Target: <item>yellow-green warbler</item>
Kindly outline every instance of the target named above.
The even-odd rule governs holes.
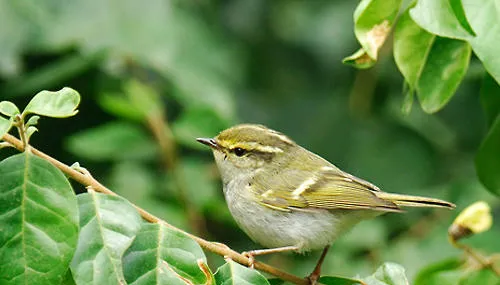
[[[455,208],[452,203],[437,199],[383,192],[376,186],[343,171],[324,159],[300,146],[283,134],[260,125],[242,124],[225,130],[213,138],[197,138],[199,142],[211,147],[222,179],[224,195],[231,213],[238,224],[253,240],[269,249],[249,251],[245,254],[253,260],[254,256],[276,252],[287,251],[302,252],[324,248],[321,258],[309,278],[311,284],[316,284],[324,257],[331,243],[339,236],[361,220],[371,218],[387,212],[402,212],[401,207],[430,207]]]

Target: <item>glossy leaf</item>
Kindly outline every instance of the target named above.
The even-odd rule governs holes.
[[[231,260],[227,260],[227,263],[218,268],[217,272],[215,274],[215,280],[217,285],[269,285],[269,283],[264,276],[257,271],[253,269],[248,268],[237,263]]]
[[[9,101],[1,101],[0,104],[0,114],[2,114],[6,116],[11,117],[15,115],[20,114],[20,112],[16,105],[13,103]]]
[[[413,19],[422,27],[428,31],[438,35],[454,38],[464,39],[468,41],[479,58],[483,63],[487,71],[500,83],[500,59],[497,55],[497,51],[496,47],[500,45],[500,11],[497,0],[490,0],[482,1],[480,6],[476,0],[462,0],[461,3],[466,18],[471,28],[476,34],[473,36],[463,28],[463,17],[457,18],[457,0],[419,0],[416,7],[410,12]]]
[[[469,44],[463,41],[454,40],[445,38],[436,37],[431,47],[423,69],[416,87],[417,94],[424,111],[431,113],[438,111],[449,101],[454,94],[463,78],[467,70],[471,53],[471,48]]]
[[[182,233],[159,224],[144,224],[134,240],[134,241],[123,257],[123,264],[126,281],[132,285],[140,285],[159,284],[172,285],[177,284],[181,285],[190,284],[188,281],[194,284],[206,284],[207,278],[198,265],[198,261],[206,263],[205,255],[197,243]]]
[[[470,35],[475,36],[477,36],[476,35],[469,23],[467,17],[466,17],[463,5],[462,0],[448,0],[450,4],[455,16],[460,24]]]
[[[482,62],[485,68],[500,85],[500,58],[498,55],[498,48],[500,45],[500,10],[498,0],[482,0],[479,6],[477,0],[462,0],[465,13],[469,22],[476,34],[476,36],[468,40],[471,45],[474,52]]]
[[[489,125],[491,126],[497,117],[500,113],[500,86],[489,74],[485,74],[482,84],[480,94],[481,103],[485,113]]]
[[[4,134],[8,132],[12,126],[13,121],[12,118],[8,119],[4,118],[5,117],[0,116],[0,139],[2,138]]]
[[[358,5],[354,13],[354,18],[355,34],[363,49],[371,59],[377,60],[378,52],[382,46],[390,32],[392,26],[397,15],[402,2],[401,0],[362,0]]]
[[[435,36],[427,32],[417,25],[411,18],[407,9],[400,17],[394,33],[394,56],[396,64],[403,75],[411,90],[415,89],[421,73],[425,64],[429,51],[435,38]]]
[[[148,134],[139,127],[133,124],[124,122],[113,122],[88,130],[84,131],[70,137],[67,142],[67,147],[69,151],[86,159],[99,160],[117,160],[125,158],[130,159],[140,159],[142,160],[155,158],[157,153],[157,146]]]
[[[38,119],[39,121],[40,117],[36,115],[32,115],[34,116],[31,116],[25,124],[25,125],[29,127],[29,126],[33,126],[38,124]]]
[[[374,274],[362,280],[368,285],[409,285],[408,281],[405,274],[405,269],[400,265],[393,263],[387,262],[380,266]]]
[[[500,175],[497,174],[500,167],[500,116],[497,116],[496,120],[490,128],[489,132],[481,144],[477,153],[475,161],[477,175],[484,186],[491,192],[497,195],[500,195]]]
[[[66,274],[61,283],[61,285],[76,285],[75,281],[74,280],[73,276],[70,269],[68,269]]]
[[[80,102],[80,96],[78,92],[68,87],[64,87],[63,89],[54,92],[50,91],[42,91],[35,95],[32,99],[28,104],[22,114],[27,114],[32,113],[45,116],[61,118],[68,117],[75,115],[78,111],[76,109]]]
[[[130,245],[141,226],[141,218],[133,206],[126,200],[120,197],[102,194],[91,191],[88,193],[78,195],[78,204],[80,212],[80,225],[81,229],[77,248],[71,264],[71,268],[76,284],[117,284],[121,285],[125,283],[122,266],[122,257],[124,253]]]
[[[470,45],[467,42],[445,38],[437,37],[428,33],[422,29],[412,20],[407,11],[402,15],[395,32],[394,49],[394,54],[395,60],[399,68],[409,85],[411,90],[415,89],[423,109],[428,113],[432,113],[441,109],[451,98],[457,89],[467,70],[471,53]]]
[[[29,142],[30,137],[36,132],[39,130],[36,127],[32,126],[28,126],[26,130],[26,136]]]
[[[77,243],[78,235],[78,209],[75,195],[67,179],[60,171],[47,161],[26,152],[12,156],[0,162],[0,223],[3,227],[0,231],[0,284],[60,284],[66,274]]]
[[[451,0],[418,0],[414,8],[410,9],[410,14],[413,20],[421,27],[429,32],[439,36],[457,39],[469,39],[474,36],[464,28],[461,22],[456,16],[454,8],[459,11],[458,7],[456,5],[452,6]],[[465,15],[462,21],[466,20]]]

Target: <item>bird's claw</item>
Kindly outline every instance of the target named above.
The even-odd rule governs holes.
[[[248,266],[252,269],[256,268],[255,267],[255,255],[250,251],[248,252],[242,252],[241,254],[249,259],[249,263]]]
[[[318,284],[319,276],[315,274],[310,274],[312,275],[307,276],[307,280],[308,280],[310,285],[316,285]]]

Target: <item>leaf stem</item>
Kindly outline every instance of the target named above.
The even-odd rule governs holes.
[[[27,145],[28,147],[28,138],[27,138],[25,126],[24,121],[24,116],[20,114],[19,114],[14,117],[14,126],[17,128],[19,136],[24,147],[23,146],[23,150]]]
[[[227,246],[223,244],[211,242],[192,234],[186,232],[171,225],[167,222],[159,218],[136,205],[132,204],[143,218],[145,220],[152,223],[159,223],[185,234],[197,242],[201,247],[218,255],[230,258],[234,261],[246,266],[251,266],[249,258],[231,249]],[[119,196],[96,180],[90,175],[86,175],[78,171],[33,147],[29,147],[32,153],[49,162],[59,169],[74,180],[85,186],[91,186],[97,192],[117,196]],[[265,263],[259,262],[254,262],[254,267],[257,269],[275,276],[283,280],[300,285],[308,285],[309,281],[305,278],[300,277],[283,271]],[[6,134],[1,138],[10,144],[20,151],[24,151],[25,147],[24,143],[10,134]]]
[[[489,269],[499,277],[500,277],[500,269],[497,268],[494,264],[494,257],[485,257],[478,253],[472,248],[464,244],[460,243],[451,236],[449,236],[449,242],[455,247],[462,250],[467,255],[477,261],[482,267],[482,268],[486,268]]]

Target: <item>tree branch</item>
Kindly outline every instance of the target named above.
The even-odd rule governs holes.
[[[247,266],[251,265],[249,258],[231,249],[223,244],[211,242],[186,232],[173,226],[161,219],[141,208],[133,204],[132,204],[137,210],[144,220],[153,223],[158,223],[181,232],[185,234],[194,240],[203,248],[222,256],[227,257],[243,265]],[[34,154],[46,160],[52,164],[74,180],[85,186],[90,186],[97,192],[117,196],[119,196],[89,175],[84,174],[40,151],[30,146],[30,151]],[[300,285],[308,285],[309,282],[306,278],[302,278],[278,269],[265,263],[259,262],[254,262],[254,267],[259,270],[263,271],[289,282]],[[5,142],[7,142],[20,151],[24,151],[24,145],[20,140],[9,134],[5,134],[2,138]]]

